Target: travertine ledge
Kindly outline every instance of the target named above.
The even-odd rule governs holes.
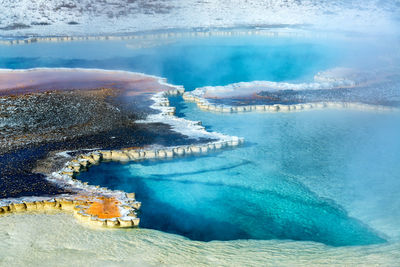
[[[47,200],[14,202],[8,205],[0,206],[0,215],[4,215],[12,213],[29,212],[44,212],[59,211],[72,212],[78,220],[93,226],[109,227],[116,228],[129,228],[138,226],[140,220],[137,216],[137,211],[140,207],[141,203],[136,201],[134,193],[125,194],[125,200],[123,204],[119,201],[112,197],[78,196],[68,196],[61,198],[56,198]]]
[[[326,108],[337,109],[350,109],[368,111],[400,111],[399,108],[395,107],[380,105],[376,105],[363,103],[351,102],[316,102],[293,104],[282,104],[260,105],[231,106],[229,105],[221,105],[210,103],[207,99],[199,97],[194,95],[189,92],[183,94],[183,100],[190,102],[195,102],[200,109],[206,111],[218,112],[223,113],[233,113],[250,112],[254,111],[259,112],[268,112],[272,113],[281,112],[293,112],[304,111],[314,109],[322,109]]]

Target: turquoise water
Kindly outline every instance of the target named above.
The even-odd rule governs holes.
[[[181,104],[184,108],[180,111],[192,119],[199,119],[212,130],[245,137],[247,142],[245,146],[235,149],[200,157],[185,158],[162,162],[144,162],[128,164],[108,163],[93,168],[78,178],[91,183],[137,193],[137,199],[143,201],[140,226],[180,234],[196,240],[275,239],[310,240],[336,246],[373,244],[400,237],[397,227],[400,216],[398,209],[400,202],[396,196],[400,186],[400,158],[399,153],[400,141],[394,138],[400,134],[400,118],[389,115],[344,111],[318,111],[290,114],[245,114],[221,115],[200,112],[191,104]]]
[[[247,143],[239,148],[199,157],[191,157],[158,162],[150,161],[122,165],[117,163],[100,164],[78,178],[90,183],[137,193],[137,197],[143,204],[141,215],[141,227],[160,230],[181,235],[194,240],[287,239],[319,242],[334,246],[364,245],[399,241],[400,201],[397,196],[400,186],[400,120],[398,115],[332,110],[284,114],[216,114],[199,111],[193,104],[184,103],[179,99],[170,99],[177,107],[177,114],[193,120],[201,120],[207,129],[244,137]],[[259,80],[286,81],[310,80],[316,72],[340,65],[354,51],[346,50],[345,45],[322,40],[302,39],[269,39],[248,37],[241,39],[214,38],[210,39],[183,40],[145,49],[132,49],[129,42],[84,42],[37,44],[26,46],[0,46],[0,68],[60,67],[82,67],[131,70],[166,77],[172,83],[184,85],[189,90],[199,86],[228,84],[233,82]]]
[[[331,43],[304,39],[275,39],[255,37],[243,37],[239,39],[234,38],[184,39],[158,46],[141,49],[135,49],[131,48],[136,42],[120,41],[53,43],[35,43],[28,46],[0,46],[0,68],[68,67],[96,68],[126,70],[146,73],[168,78],[170,83],[184,85],[187,90],[206,85],[222,85],[234,82],[261,80],[283,81],[311,79],[316,72],[334,66],[337,51]],[[216,76],[215,70],[219,70]]]

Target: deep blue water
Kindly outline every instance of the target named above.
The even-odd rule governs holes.
[[[331,110],[284,114],[216,114],[200,111],[192,104],[183,102],[179,99],[170,99],[178,107],[178,115],[194,120],[201,120],[207,129],[244,137],[247,143],[239,148],[203,156],[160,161],[146,161],[131,164],[107,163],[93,167],[78,178],[89,183],[136,193],[138,200],[142,201],[141,226],[182,235],[195,240],[274,239],[287,239],[315,241],[335,246],[375,244],[399,239],[400,203],[396,193],[400,190],[400,120],[398,115]],[[216,38],[210,39],[184,40],[163,46],[136,50],[127,47],[125,42],[88,42],[45,44],[33,44],[29,46],[0,47],[0,68],[56,67],[83,67],[133,70],[166,77],[172,83],[184,85],[187,90],[206,85],[221,85],[234,82],[257,80],[290,81],[311,80],[316,72],[339,65],[350,53],[341,45],[309,39],[266,39],[249,37],[241,39]]]
[[[183,235],[195,240],[270,239],[287,239],[316,241],[335,246],[348,245],[362,245],[384,242],[386,235],[373,229],[368,223],[379,218],[381,229],[395,227],[400,216],[396,192],[400,188],[399,175],[400,158],[397,152],[400,147],[400,141],[387,141],[400,133],[399,116],[393,126],[391,116],[339,111],[321,111],[290,114],[235,114],[229,115],[205,114],[190,104],[181,104],[181,114],[190,114],[189,118],[200,118],[211,129],[246,137],[247,142],[245,146],[235,149],[200,157],[191,157],[162,162],[146,161],[131,164],[107,163],[93,168],[78,178],[90,183],[137,193],[137,198],[143,202],[141,214],[141,227],[155,229]],[[398,236],[398,231],[393,231],[392,236]]]

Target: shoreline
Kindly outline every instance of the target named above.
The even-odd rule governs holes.
[[[264,81],[241,82],[220,86],[207,86],[201,87],[189,92],[185,92],[182,97],[186,101],[196,103],[198,108],[205,111],[209,111],[221,113],[264,112],[272,113],[279,112],[295,112],[304,111],[312,109],[348,109],[366,111],[388,111],[399,112],[400,108],[395,105],[382,105],[388,100],[384,98],[378,99],[363,98],[356,94],[359,91],[368,91],[368,89],[377,87],[378,83],[383,83],[387,78],[385,75],[352,69],[336,67],[325,71],[319,72],[314,76],[314,81],[306,83],[295,83]],[[235,104],[233,100],[241,102],[247,102],[247,105],[243,104]],[[315,93],[314,97],[307,97],[304,92],[310,94]],[[299,94],[297,98],[292,96],[295,93]],[[354,94],[346,94],[347,91]],[[336,94],[333,97],[328,94]]]

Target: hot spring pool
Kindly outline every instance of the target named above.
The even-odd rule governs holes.
[[[207,129],[246,138],[245,144],[237,148],[194,157],[186,157],[160,161],[145,161],[126,164],[106,163],[90,168],[89,172],[83,173],[77,178],[88,183],[136,193],[138,201],[142,201],[140,230],[104,232],[73,227],[62,233],[65,240],[73,240],[84,247],[93,240],[99,247],[99,251],[108,251],[107,242],[125,244],[121,250],[115,250],[118,259],[127,259],[132,246],[139,251],[155,250],[155,254],[148,256],[167,255],[166,262],[176,263],[176,259],[200,254],[192,251],[213,248],[245,259],[250,251],[260,251],[254,259],[259,262],[274,255],[273,250],[287,253],[283,260],[287,260],[294,255],[327,254],[338,260],[345,254],[348,260],[361,255],[377,253],[395,261],[400,240],[400,202],[398,195],[400,185],[400,115],[392,113],[379,113],[343,110],[321,110],[293,113],[263,114],[259,113],[219,114],[200,111],[194,104],[184,102],[178,97],[169,100],[177,109],[177,115],[192,120],[200,120]],[[181,84],[188,90],[207,85],[223,85],[235,82],[261,80],[298,82],[311,80],[317,72],[337,66],[368,63],[371,59],[361,57],[372,48],[359,49],[345,42],[324,39],[292,38],[263,38],[254,36],[239,38],[184,39],[146,48],[137,49],[128,42],[120,41],[56,43],[37,43],[26,46],[0,46],[0,68],[67,67],[118,69],[141,72],[168,78],[169,83]],[[57,217],[48,221],[41,215],[33,219],[53,226],[64,220]],[[77,241],[77,229],[85,234],[83,240]],[[65,247],[62,252],[69,251],[72,260],[77,254]],[[9,226],[13,217],[1,222]],[[40,225],[36,225],[33,230],[40,233]],[[352,249],[338,248],[352,245]]]

